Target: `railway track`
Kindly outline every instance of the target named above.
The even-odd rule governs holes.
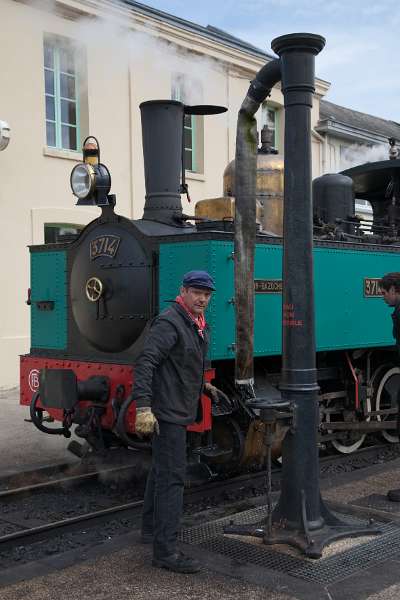
[[[116,519],[121,520],[126,519],[138,525],[143,501],[138,498],[128,502],[117,502],[105,507],[86,511],[59,519],[52,519],[44,523],[40,523],[15,511],[3,510],[5,506],[10,506],[10,502],[37,494],[50,492],[59,486],[74,485],[104,475],[126,473],[133,469],[132,465],[97,470],[97,473],[83,473],[46,482],[45,481],[0,492],[0,521],[15,529],[0,536],[0,553],[31,544],[73,532],[85,531]],[[265,471],[241,475],[229,479],[213,481],[185,489],[185,504],[197,506],[205,503],[210,505],[222,498],[237,497],[245,499],[246,496],[262,495],[265,489]],[[321,476],[352,469],[352,463],[359,463],[355,468],[363,468],[359,465],[368,466],[374,462],[380,462],[379,457],[391,448],[385,445],[364,448],[349,456],[338,455],[320,458]],[[273,487],[279,489],[280,468],[274,467],[272,474]]]
[[[0,500],[14,496],[19,496],[23,494],[29,494],[37,490],[45,490],[60,486],[77,484],[81,482],[99,479],[103,477],[114,476],[112,477],[126,475],[127,478],[137,466],[129,464],[121,466],[111,466],[103,468],[91,470],[87,472],[66,475],[61,472],[58,475],[54,474],[53,478],[35,483],[22,486],[18,486],[8,488],[3,486],[0,480]]]
[[[133,520],[140,517],[143,501],[140,499],[129,502],[115,504],[111,506],[42,524],[35,524],[29,523],[29,519],[14,514],[10,516],[0,513],[0,519],[18,527],[17,530],[0,536],[0,552],[22,544],[29,544],[63,534],[97,526],[113,519],[121,519],[126,518]],[[194,505],[211,498],[215,498],[239,488],[244,489],[251,483],[256,486],[261,484],[262,479],[266,476],[262,473],[242,475],[231,479],[217,481],[185,489],[185,503]],[[29,489],[33,493],[51,490],[57,486],[57,482],[53,481],[47,485],[44,483],[30,487],[26,486],[4,492],[0,495],[0,507],[1,500],[27,496]],[[73,482],[83,481],[77,477],[73,477]],[[61,479],[58,484],[64,483],[65,479]]]

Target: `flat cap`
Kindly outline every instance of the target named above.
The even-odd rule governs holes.
[[[206,271],[195,270],[188,272],[184,275],[182,283],[183,287],[206,288],[211,290],[215,290],[215,284],[213,278]]]

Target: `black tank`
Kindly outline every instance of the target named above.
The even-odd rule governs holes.
[[[345,221],[354,216],[355,210],[355,203],[353,186],[353,182],[350,177],[340,174],[325,174],[313,180],[313,207],[314,215],[327,224],[335,224],[337,218]],[[345,225],[341,228],[345,231],[353,227]]]

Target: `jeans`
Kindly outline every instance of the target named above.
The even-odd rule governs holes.
[[[154,533],[153,552],[155,558],[164,558],[176,552],[177,538],[183,507],[183,496],[186,467],[186,426],[163,421],[159,421],[160,433],[153,436],[152,455],[152,465],[147,479],[142,517],[142,533]]]

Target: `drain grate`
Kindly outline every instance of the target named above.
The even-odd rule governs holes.
[[[373,565],[392,558],[395,554],[400,554],[400,527],[393,523],[378,523],[382,534],[334,555],[315,560],[301,556],[297,557],[277,550],[275,546],[268,546],[261,543],[249,543],[241,539],[225,536],[223,532],[223,527],[231,522],[232,516],[181,531],[181,540],[188,544],[195,545],[209,552],[215,553],[228,557],[235,563],[255,565],[288,574],[293,577],[320,584],[327,585],[344,579]],[[266,507],[262,506],[233,516],[235,524],[258,524],[266,515]],[[335,513],[350,524],[365,523],[365,519],[352,516]]]
[[[237,524],[248,524],[259,523],[266,517],[267,513],[266,505],[252,509],[237,514],[226,517],[184,530],[181,532],[180,537],[181,541],[189,544],[196,545],[201,543],[220,534],[223,535],[224,527],[233,521]]]
[[[231,538],[222,535],[202,543],[200,547],[213,552],[227,556],[234,562],[241,564],[249,563],[282,572],[289,573],[296,568],[302,566],[302,559],[275,551],[263,544],[257,545]]]
[[[359,498],[353,501],[351,504],[357,506],[370,508],[387,512],[394,514],[400,514],[400,502],[392,502],[388,500],[386,496],[381,495],[377,494],[371,494],[371,495]]]
[[[232,521],[236,524],[242,525],[249,524],[259,525],[267,516],[267,507],[265,505],[242,512],[197,526],[182,530],[179,539],[185,543],[196,545],[201,543],[220,534],[223,535],[223,531],[225,526],[230,524]],[[366,522],[365,518],[361,518],[351,515],[345,515],[346,522],[350,524],[360,524]],[[333,512],[334,515],[340,518],[344,518],[341,513]],[[273,503],[272,508],[277,504]]]
[[[355,573],[359,572],[381,562],[391,559],[400,552],[400,530],[398,526],[393,524],[379,524],[382,534],[370,540],[336,555],[315,561],[311,564],[307,561],[303,561],[303,564],[292,571],[290,575],[325,585],[339,581],[344,579]]]

